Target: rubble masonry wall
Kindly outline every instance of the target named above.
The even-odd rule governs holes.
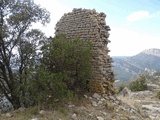
[[[67,35],[70,38],[79,37],[83,40],[89,41],[92,43],[93,47],[93,57],[92,61],[93,69],[93,78],[89,81],[90,91],[91,92],[95,92],[103,94],[106,93],[112,93],[115,91],[113,86],[114,80],[114,74],[112,70],[112,65],[111,67],[112,60],[110,56],[108,54],[110,51],[107,46],[110,41],[108,40],[109,36],[110,27],[106,24],[105,20],[106,16],[104,13],[97,13],[96,10],[82,9],[73,9],[73,11],[69,13],[65,14],[61,18],[57,23],[55,29],[56,30],[55,34],[63,33]]]

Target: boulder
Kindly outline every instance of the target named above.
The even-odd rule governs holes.
[[[118,94],[125,96],[130,96],[131,92],[131,90],[126,87],[124,87],[124,89]]]
[[[97,116],[97,120],[104,120],[104,118],[100,116]]]
[[[147,84],[147,89],[150,90],[156,89],[160,89],[160,86],[155,84]]]
[[[0,98],[0,111],[3,112],[7,112],[11,110],[13,110],[13,108],[12,104],[8,101],[6,97],[5,98],[4,96]]]
[[[115,109],[115,108],[114,104],[110,102],[106,102],[105,107],[107,110],[111,110],[111,111]]]
[[[97,93],[95,93],[91,96],[94,98],[99,100],[101,97],[102,96]]]

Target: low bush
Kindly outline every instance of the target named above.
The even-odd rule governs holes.
[[[160,99],[160,90],[157,94],[157,98]]]
[[[147,87],[146,80],[145,76],[140,76],[137,80],[130,82],[128,86],[129,87],[131,91],[140,91],[147,90]]]
[[[121,84],[118,89],[119,92],[121,92],[124,88],[126,85],[122,84]]]
[[[92,68],[91,63],[92,55],[91,48],[91,44],[81,40],[79,38],[69,39],[63,34],[55,36],[55,37],[50,39],[50,42],[49,42],[42,47],[42,55],[41,64],[39,68],[38,69],[37,73],[35,73],[35,79],[30,82],[29,89],[28,89],[30,92],[29,97],[31,98],[26,98],[30,101],[28,102],[31,103],[38,105],[47,104],[45,105],[54,104],[61,104],[70,100],[73,101],[76,94],[80,94],[87,91],[88,84],[87,86],[87,80],[91,78]],[[78,92],[80,91],[81,93]]]
[[[82,89],[80,90],[87,88],[87,84],[86,84],[88,79],[91,78],[92,69],[91,62],[92,57],[92,53],[91,49],[92,49],[91,43],[82,40],[78,38],[72,38],[74,39],[66,38],[68,37],[64,34],[59,34],[52,38],[50,43],[45,45],[43,51],[43,56],[42,63],[46,66],[44,67],[52,73],[60,74],[58,73],[65,73],[67,77],[66,78],[63,82],[65,82],[69,90]]]

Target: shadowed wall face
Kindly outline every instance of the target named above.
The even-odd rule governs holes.
[[[90,92],[95,92],[104,94],[105,93],[114,93],[115,91],[113,84],[114,82],[114,76],[113,72],[111,68],[112,59],[111,58],[108,54],[109,51],[107,46],[110,41],[108,40],[109,36],[110,27],[106,25],[105,19],[106,15],[103,13],[97,13],[96,10],[82,9],[73,9],[73,11],[63,15],[59,21],[60,22],[57,22],[55,30],[56,30],[55,34],[63,33],[65,34],[70,38],[79,37],[83,40],[92,42],[93,48],[93,57],[92,61],[93,69],[93,76],[91,80],[89,81],[90,87]]]

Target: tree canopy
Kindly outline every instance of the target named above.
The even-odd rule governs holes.
[[[88,80],[91,79],[92,73],[92,67],[91,63],[92,55],[92,48],[91,43],[80,39],[81,38],[69,38],[64,34],[58,34],[53,38],[49,38],[47,43],[44,44],[41,49],[42,53],[41,54],[40,65],[38,68],[37,74],[35,75],[35,79],[32,79],[30,86],[29,86],[32,92],[33,96],[30,96],[33,101],[37,104],[45,104],[46,107],[49,104],[54,104],[55,99],[59,104],[61,104],[67,100],[73,100],[74,96],[74,95],[79,96],[80,96],[87,91],[88,91]]]
[[[66,83],[69,89],[77,89],[78,87],[82,89],[86,87],[86,81],[91,77],[92,69],[91,61],[92,57],[92,50],[91,52],[92,47],[91,43],[86,41],[84,41],[77,37],[78,38],[66,38],[68,37],[64,34],[60,34],[58,35],[57,35],[53,38],[51,38],[51,42],[50,43],[45,45],[42,49],[43,53],[43,57],[42,62],[45,66],[46,69],[53,73],[66,73],[68,78],[67,77]]]
[[[69,38],[63,34],[57,35],[53,38],[46,38],[44,34],[38,29],[34,29],[33,25],[38,22],[44,25],[50,21],[50,15],[48,11],[40,6],[35,4],[33,0],[1,0],[0,3],[0,97],[5,96],[13,106],[15,110],[22,106],[26,107],[40,104],[53,102],[53,100],[61,98],[69,96],[71,99],[74,92],[80,90],[85,91],[87,87],[87,80],[91,79],[92,68],[91,64],[92,54],[92,50],[91,43],[84,41],[79,38]]]
[[[49,12],[45,9],[40,7],[40,6],[35,4],[33,0],[1,0],[0,3],[0,90],[3,94],[12,104],[15,109],[21,106],[22,103],[26,104],[24,103],[26,102],[21,99],[22,98],[26,96],[26,92],[25,92],[27,88],[25,87],[28,83],[29,79],[30,79],[29,74],[33,73],[35,66],[37,62],[38,54],[37,55],[38,45],[39,41],[45,39],[44,35],[41,31],[37,29],[33,29],[32,26],[35,23],[39,22],[44,25],[50,21],[50,16]]]

